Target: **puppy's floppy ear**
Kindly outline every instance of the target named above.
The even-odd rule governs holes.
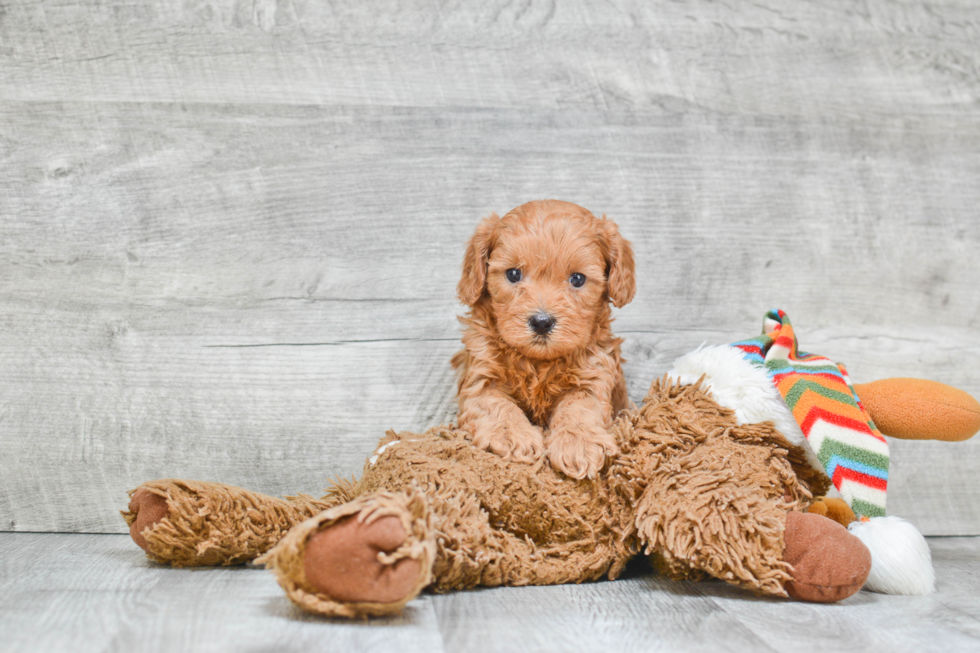
[[[597,235],[607,265],[607,284],[608,294],[614,306],[621,307],[630,302],[635,294],[635,263],[631,243],[621,236],[616,223],[604,217],[596,221]]]
[[[474,306],[479,300],[486,286],[487,268],[491,251],[496,240],[496,234],[500,219],[496,214],[492,213],[481,221],[467,246],[462,265],[462,275],[457,287],[457,293],[460,300],[468,306]]]

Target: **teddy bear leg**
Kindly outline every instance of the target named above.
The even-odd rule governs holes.
[[[149,544],[142,534],[146,529],[151,529],[167,516],[168,510],[166,498],[153,492],[147,488],[139,487],[131,493],[128,510],[122,513],[130,528],[130,536],[136,544],[145,551],[149,551]]]
[[[179,567],[192,566],[239,564],[252,559],[269,549],[295,524],[339,502],[339,498],[329,497],[318,500],[304,495],[279,499],[224,484],[170,479],[147,482],[130,492],[129,510],[121,513],[129,525],[132,539],[155,561]]]
[[[792,580],[784,584],[789,596],[801,600],[826,603],[840,601],[858,592],[866,581],[871,569],[871,554],[865,545],[855,536],[834,520],[815,513],[805,513],[792,511],[786,514],[783,560],[792,566]]]
[[[419,492],[395,493],[381,490],[323,512],[297,525],[271,550],[257,561],[271,569],[290,600],[303,609],[328,616],[355,617],[395,614],[431,582],[433,562],[436,554],[435,533],[431,525],[431,514],[427,498]]]
[[[394,614],[429,585],[438,593],[481,586],[554,584],[595,580],[606,575],[615,577],[633,552],[620,541],[589,538],[578,541],[536,545],[525,537],[491,526],[488,514],[474,495],[444,487],[433,493],[376,491],[320,514],[294,527],[271,551],[257,561],[272,569],[291,601],[303,609],[330,616],[357,617]]]

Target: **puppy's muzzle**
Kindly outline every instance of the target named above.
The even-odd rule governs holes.
[[[529,318],[528,323],[532,330],[539,335],[544,336],[551,332],[555,325],[556,321],[554,317],[546,313],[541,312],[534,315]]]

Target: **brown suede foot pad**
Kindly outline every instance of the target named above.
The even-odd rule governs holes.
[[[142,534],[145,530],[153,527],[168,514],[167,499],[144,488],[139,488],[133,493],[128,507],[130,512],[135,516],[130,526],[130,534],[133,541],[145,551],[148,551],[148,543]]]
[[[419,491],[409,494],[378,491],[326,511],[296,526],[271,550],[257,561],[272,570],[291,601],[305,610],[330,616],[361,617],[396,613],[432,581],[432,568],[435,557],[435,537],[425,496]]]
[[[407,533],[397,516],[386,516],[369,523],[358,519],[358,515],[351,515],[312,535],[307,542],[304,566],[307,582],[313,590],[343,602],[365,602],[388,603],[400,601],[413,590],[421,571],[421,562],[406,556],[387,565],[381,559],[394,553],[407,540]]]
[[[793,512],[788,512],[786,521],[784,561],[793,566],[793,580],[786,583],[786,591],[791,597],[805,601],[829,603],[842,600],[858,592],[866,581],[871,568],[871,556],[866,546],[845,528],[831,519],[814,513]]]

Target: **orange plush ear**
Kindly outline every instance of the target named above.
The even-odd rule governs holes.
[[[496,232],[501,219],[496,215],[492,213],[481,221],[467,246],[462,265],[462,274],[457,287],[457,293],[460,300],[468,306],[474,306],[479,300],[486,286],[487,268],[489,259],[496,237]]]
[[[623,238],[620,234],[616,223],[604,217],[597,221],[598,238],[607,266],[607,288],[610,300],[618,308],[624,306],[632,300],[635,294],[635,265],[633,253],[630,242]]]
[[[880,431],[886,435],[903,439],[931,439],[949,441],[963,441],[980,431],[980,403],[964,391],[938,382],[912,378],[891,378],[853,386],[859,398]]]

